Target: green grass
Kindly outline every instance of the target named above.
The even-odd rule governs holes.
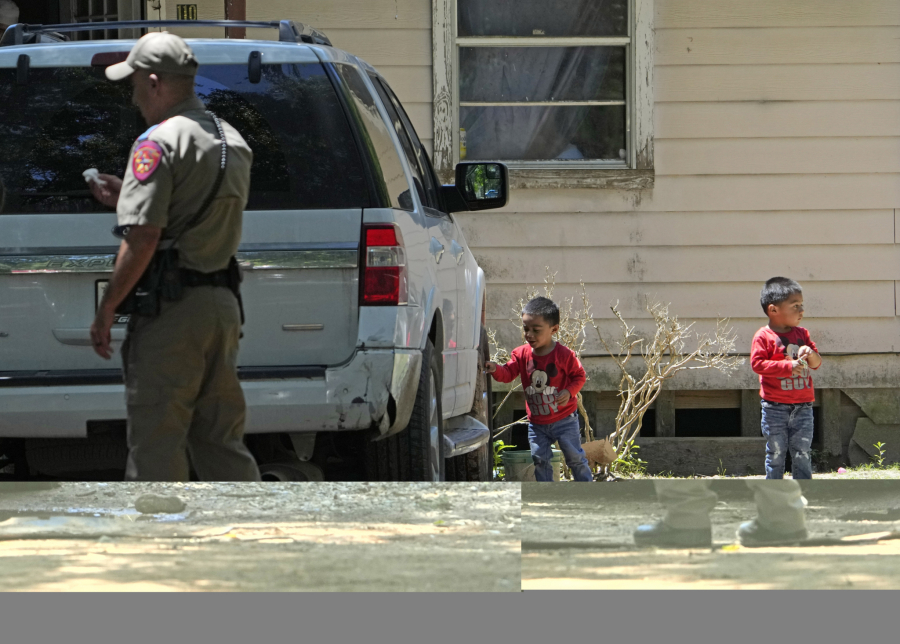
[[[826,478],[838,480],[845,479],[900,479],[900,463],[880,466],[871,463],[854,467],[848,467],[844,473],[828,472],[821,474],[815,476],[818,478]]]

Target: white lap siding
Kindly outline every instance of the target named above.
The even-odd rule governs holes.
[[[519,342],[518,332],[507,320],[527,284],[541,285],[547,265],[557,272],[555,296],[572,296],[583,279],[605,334],[617,333],[607,305],[618,300],[623,313],[641,329],[648,328],[648,315],[641,308],[646,296],[672,303],[672,311],[706,331],[714,327],[716,316],[730,317],[739,336],[738,349],[747,354],[754,331],[766,321],[758,302],[760,286],[769,276],[788,275],[804,285],[808,327],[824,354],[866,354],[852,359],[835,355],[817,379],[817,386],[885,387],[897,369],[895,352],[900,351],[900,321],[896,314],[896,283],[900,278],[900,246],[896,242],[895,210],[900,204],[900,1],[870,0],[860,2],[697,0],[656,0],[654,89],[655,187],[636,191],[585,189],[530,189],[513,191],[508,209],[457,216],[488,279],[488,322],[509,347]],[[673,389],[741,388],[754,385],[749,365],[731,379],[700,371],[676,379]],[[596,376],[586,387],[607,389],[613,370],[600,358],[587,358],[586,365]],[[589,333],[587,354],[602,356],[598,341]]]

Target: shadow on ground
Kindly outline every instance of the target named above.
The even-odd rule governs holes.
[[[462,591],[518,591],[520,587],[520,493],[517,485],[318,483],[275,484],[199,483],[193,484],[109,483],[64,483],[57,489],[27,492],[0,488],[0,563],[4,590],[169,590]],[[135,498],[147,493],[176,495],[187,503],[184,512],[172,515],[142,515],[133,509]]]
[[[735,535],[736,526],[757,514],[751,493],[741,481],[714,481],[719,500],[712,514],[714,549],[636,549],[631,534],[637,525],[659,519],[663,515],[650,481],[625,482],[582,486],[523,485],[522,535],[523,545],[522,571],[523,589],[556,588],[900,588],[900,540],[870,541],[853,545],[752,549],[737,547]],[[853,535],[900,532],[900,481],[815,481],[801,484],[807,501],[807,524],[812,537],[837,540]]]

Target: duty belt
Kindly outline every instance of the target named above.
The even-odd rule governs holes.
[[[181,277],[182,285],[190,287],[209,286],[230,288],[234,289],[228,268],[210,273],[205,273],[189,269],[182,268],[179,272]]]

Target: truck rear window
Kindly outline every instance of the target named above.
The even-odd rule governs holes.
[[[237,129],[254,151],[248,210],[361,208],[369,205],[366,177],[350,128],[329,78],[319,63],[263,65],[261,82],[250,84],[246,65],[202,65],[197,76],[197,93],[210,109]],[[91,197],[81,173],[94,166],[102,172],[122,176],[131,144],[148,127],[132,103],[130,82],[113,83],[106,80],[101,68],[64,67],[60,68],[31,68],[28,85],[16,85],[16,69],[0,69],[0,176],[7,190],[3,213],[68,213],[101,211],[105,209]]]

